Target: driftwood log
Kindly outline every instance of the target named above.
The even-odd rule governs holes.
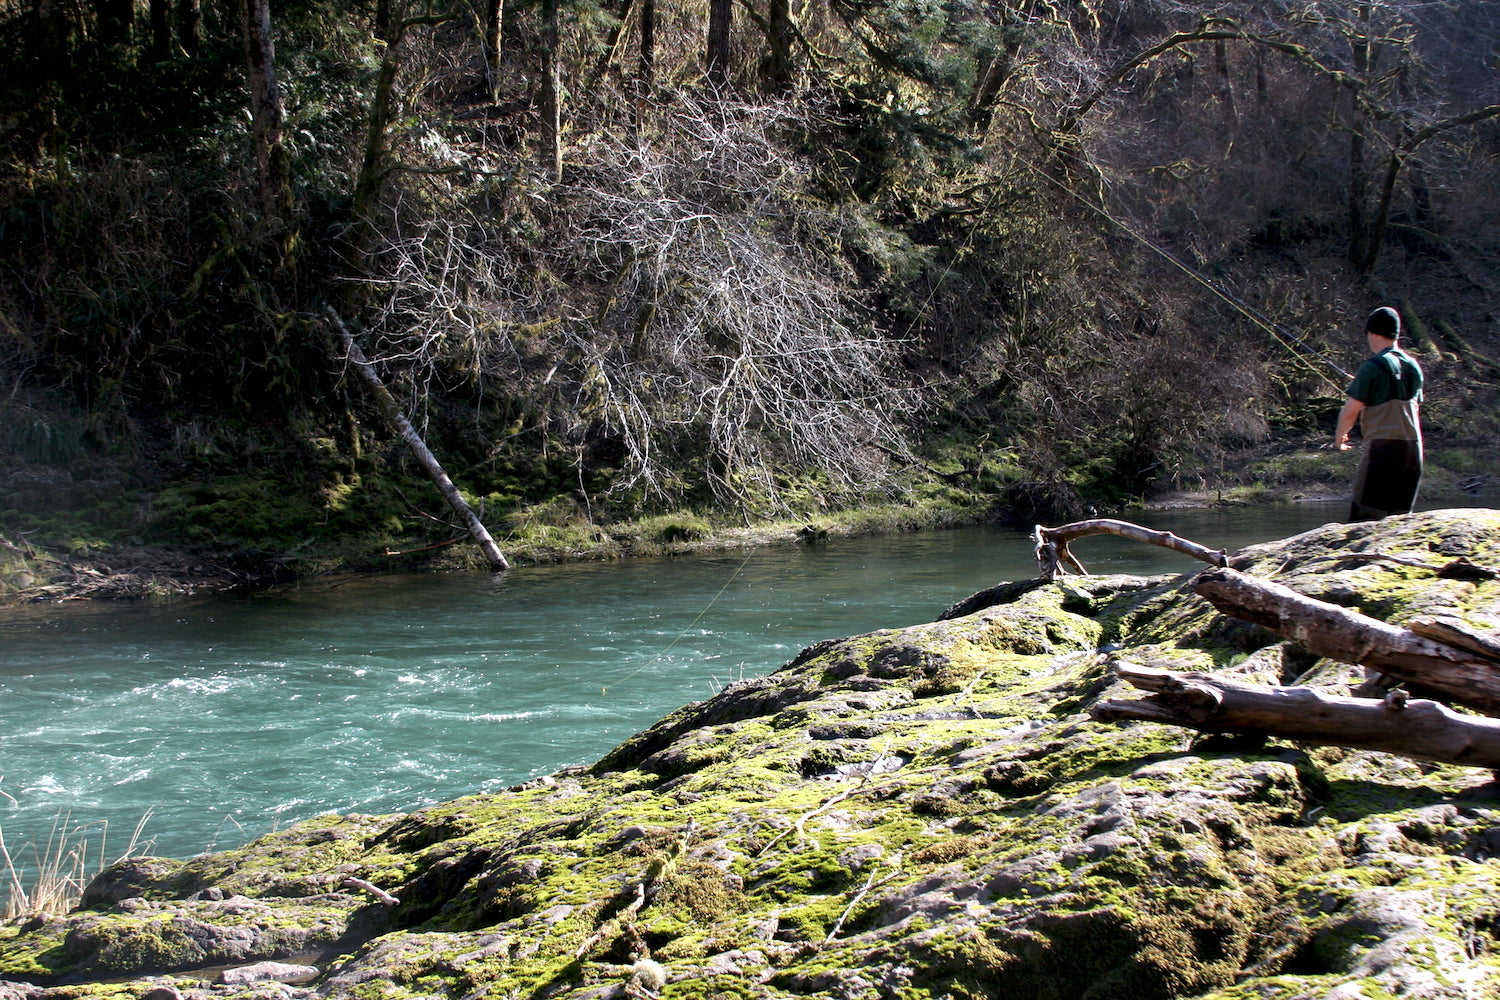
[[[1407,623],[1407,627],[1413,632],[1424,637],[1469,651],[1483,658],[1493,660],[1500,664],[1500,638],[1494,634],[1476,630],[1460,619],[1435,616],[1415,618]]]
[[[1434,698],[1500,717],[1500,635],[1481,631],[1454,617],[1422,617],[1403,628],[1299,593],[1283,585],[1245,575],[1229,567],[1226,553],[1167,533],[1116,520],[1095,519],[1049,528],[1038,524],[1033,535],[1041,578],[1048,581],[1067,571],[1088,573],[1067,546],[1079,537],[1107,533],[1166,547],[1212,564],[1193,579],[1193,590],[1220,612],[1263,627],[1318,656],[1356,665],[1408,684]],[[1212,732],[1256,731],[1309,743],[1384,751],[1411,757],[1500,770],[1500,720],[1458,714],[1437,701],[1394,690],[1383,700],[1334,696],[1305,687],[1285,688],[1254,685],[1206,674],[1175,672],[1120,663],[1116,667],[1119,677],[1153,694],[1142,700],[1101,700],[1090,712],[1100,721],[1146,720]],[[1381,554],[1358,553],[1328,558],[1379,558],[1430,569],[1438,576],[1491,580],[1496,572],[1460,559],[1443,566]]]
[[[1277,688],[1252,685],[1207,674],[1181,673],[1120,663],[1115,670],[1122,679],[1153,694],[1141,700],[1101,700],[1089,713],[1098,721],[1145,720],[1211,732],[1257,731],[1301,742],[1388,752],[1408,757],[1500,770],[1500,720],[1461,715],[1432,700],[1407,700],[1394,691],[1384,701],[1333,696],[1306,687]]]
[[[343,879],[342,887],[359,889],[369,894],[385,906],[392,907],[399,905],[399,899],[385,890],[365,880],[352,876]]]
[[[1087,570],[1069,549],[1069,543],[1079,538],[1099,534],[1111,534],[1171,549],[1218,567],[1226,565],[1228,559],[1224,550],[1213,550],[1169,532],[1150,529],[1124,521],[1112,519],[1091,519],[1051,528],[1036,524],[1034,529],[1035,553],[1041,577],[1049,582],[1068,570],[1087,576]]]
[[[1222,613],[1262,626],[1320,656],[1359,665],[1400,680],[1416,684],[1454,704],[1467,705],[1491,716],[1500,715],[1500,664],[1493,659],[1344,608],[1302,595],[1280,584],[1254,578],[1228,568],[1204,570],[1195,577],[1194,590]]]
[[[470,536],[485,556],[493,571],[509,570],[509,563],[485,527],[410,422],[339,316],[329,307],[327,313],[351,367],[378,404],[386,420],[399,434],[421,466],[450,506],[463,522]]]

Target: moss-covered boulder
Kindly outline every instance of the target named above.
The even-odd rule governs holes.
[[[779,671],[677,711],[588,767],[398,817],[321,817],[234,851],[181,862],[132,860],[100,876],[79,911],[0,925],[0,995],[9,1000],[71,1000],[84,995],[313,998],[754,998],[797,995],[855,998],[1442,998],[1500,997],[1500,804],[1489,772],[1412,762],[1387,755],[1198,735],[1154,724],[1106,725],[1089,720],[1088,706],[1121,690],[1110,669],[1117,657],[1234,673],[1268,683],[1358,684],[1358,668],[1317,660],[1264,631],[1217,615],[1181,578],[1104,577],[1002,587],[959,604],[941,621],[815,645]],[[1448,511],[1322,529],[1236,554],[1239,568],[1394,621],[1437,610],[1483,625],[1500,613],[1500,581],[1439,579],[1434,568],[1458,557],[1500,567],[1500,512]],[[311,962],[323,973],[309,985],[218,983],[211,967],[266,959]]]

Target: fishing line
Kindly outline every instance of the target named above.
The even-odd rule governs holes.
[[[1101,204],[1095,203],[1023,157],[1017,156],[1016,160],[1035,174],[1046,180],[1184,273],[1249,321],[1267,333],[1296,359],[1304,364],[1337,392],[1343,393],[1344,388],[1306,358],[1299,350],[1313,356],[1346,380],[1353,376],[1320,351],[1210,280],[1206,276],[1111,213]],[[670,652],[686,634],[698,624],[738,576],[751,557],[747,555],[716,594],[691,622],[680,631],[656,657],[627,674],[617,684],[630,680]],[[996,189],[975,216],[975,220],[956,257],[971,250],[982,215],[997,201],[1000,193]],[[927,297],[917,311],[924,314],[935,297],[942,278],[929,288]],[[953,273],[952,266],[947,266],[943,277]],[[609,686],[603,686],[600,691],[607,695]]]
[[[692,621],[679,631],[672,641],[651,660],[641,665],[616,682],[616,686],[631,679],[667,655],[687,633],[699,623],[739,575],[755,552],[751,551],[744,558],[714,596]],[[601,687],[601,693],[607,695],[608,685]]]
[[[1021,157],[1017,157],[1018,161],[1036,174],[1060,188],[1063,192],[1116,226],[1123,232],[1154,252],[1197,282],[1251,322],[1272,336],[1295,358],[1305,364],[1336,391],[1342,393],[1345,388],[1298,353],[1297,347],[1314,356],[1347,380],[1352,378],[1351,374],[1299,337],[1283,328],[1211,281],[1205,276],[1109,212],[1103,205],[1095,203],[1058,179]]]

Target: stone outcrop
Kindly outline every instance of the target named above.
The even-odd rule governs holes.
[[[77,912],[0,925],[0,1000],[69,1000],[88,995],[306,1000],[688,997],[1219,998],[1402,997],[1451,1000],[1500,996],[1500,804],[1489,772],[1340,749],[1311,749],[1256,738],[1202,737],[1170,726],[1092,722],[1089,705],[1125,693],[1111,672],[1117,660],[1348,690],[1364,679],[1358,668],[1316,659],[1262,629],[1222,617],[1178,578],[1101,577],[995,588],[930,624],[819,643],[776,672],[674,712],[591,766],[399,817],[321,817],[236,850],[184,861],[130,860],[101,875]],[[1361,525],[1334,525],[1234,555],[1237,568],[1394,622],[1436,612],[1492,628],[1500,611],[1500,583],[1439,578],[1404,557],[1442,555],[1500,567],[1500,512],[1450,510]],[[224,971],[263,962],[317,967],[317,979],[297,983]],[[394,905],[359,887],[364,882],[396,898]]]

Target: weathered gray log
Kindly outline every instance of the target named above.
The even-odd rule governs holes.
[[[1484,658],[1500,662],[1500,634],[1478,630],[1457,618],[1432,616],[1413,619],[1406,624],[1412,632],[1424,637],[1469,651]]]
[[[1333,696],[1305,687],[1279,688],[1256,686],[1207,674],[1181,673],[1121,663],[1115,667],[1120,678],[1153,694],[1142,700],[1101,700],[1089,714],[1098,721],[1146,720],[1208,732],[1258,731],[1300,742],[1388,752],[1402,756],[1500,770],[1500,721],[1456,713],[1435,701],[1392,698],[1382,701]]]
[[[218,980],[222,984],[242,986],[258,982],[276,982],[293,985],[305,984],[314,980],[320,975],[319,969],[313,966],[272,961],[264,961],[251,964],[222,970]]]
[[[385,418],[404,440],[421,466],[460,519],[495,571],[509,570],[509,564],[489,533],[405,415],[401,408],[338,315],[329,307],[327,314],[340,340],[350,365],[366,386],[380,407]]]
[[[1167,531],[1160,531],[1113,519],[1093,519],[1066,524],[1055,528],[1037,525],[1034,530],[1035,552],[1041,577],[1049,581],[1069,568],[1081,575],[1087,575],[1087,570],[1069,549],[1069,543],[1077,538],[1099,534],[1112,534],[1178,551],[1218,567],[1226,566],[1227,558],[1224,550],[1213,550]]]
[[[1221,612],[1264,627],[1295,642],[1313,654],[1370,668],[1383,674],[1421,686],[1448,701],[1469,706],[1490,715],[1500,715],[1500,663],[1342,607],[1313,599],[1279,584],[1247,576],[1227,567],[1201,571],[1194,580],[1194,590]]]

